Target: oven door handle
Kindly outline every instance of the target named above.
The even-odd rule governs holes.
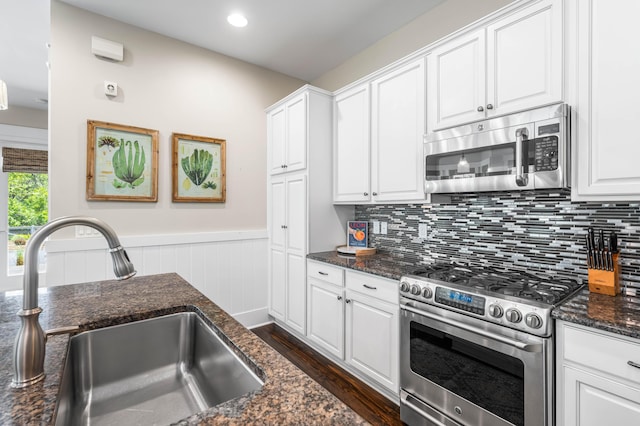
[[[522,342],[471,326],[449,320],[441,316],[435,315],[415,308],[411,306],[411,302],[406,302],[406,304],[401,305],[401,309],[403,309],[418,315],[426,317],[436,321],[444,323],[452,327],[462,329],[487,338],[493,340],[515,347],[526,352],[542,352],[542,344],[536,343],[535,344]]]
[[[444,423],[431,415],[410,401],[412,399],[418,401],[417,399],[408,394],[401,402],[425,418],[429,421],[438,426],[462,426],[461,424],[447,418],[443,417]]]

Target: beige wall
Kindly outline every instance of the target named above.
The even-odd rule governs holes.
[[[48,129],[48,114],[47,110],[41,110],[37,109],[14,106],[10,104],[8,109],[0,111],[0,124],[14,125],[17,126],[30,127],[44,129]]]
[[[367,75],[459,29],[512,2],[512,0],[447,0],[435,8],[351,58],[344,63],[315,80],[311,84],[330,91],[334,91]]]
[[[204,232],[208,231],[266,229],[266,122],[264,109],[301,86],[304,82],[169,38],[96,15],[54,0],[52,4],[51,39],[50,136],[50,174],[52,185],[50,192],[50,218],[68,215],[90,215],[106,220],[120,235],[143,235]],[[86,159],[86,123],[88,119],[104,121],[159,130],[159,178],[157,203],[85,201]],[[171,136],[172,132],[227,139],[227,201],[223,204],[171,203]],[[120,63],[98,59],[89,52],[92,34],[122,43],[125,47],[125,60]],[[113,100],[103,95],[104,80],[115,81],[121,93]],[[58,238],[71,235],[71,231],[66,231]]]

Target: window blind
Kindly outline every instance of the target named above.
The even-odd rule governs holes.
[[[48,152],[44,150],[23,149],[3,147],[2,152],[3,161],[2,170],[4,172],[39,173],[48,173]]]

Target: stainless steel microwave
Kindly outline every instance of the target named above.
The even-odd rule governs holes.
[[[565,104],[555,104],[508,115],[484,120],[427,134],[424,145],[425,165],[425,193],[446,193],[523,190],[551,188],[570,188],[570,160],[569,107]]]

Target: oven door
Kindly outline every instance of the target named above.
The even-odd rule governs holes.
[[[440,426],[444,425],[495,426],[515,425],[524,426],[549,426],[553,424],[553,348],[552,339],[534,336],[474,319],[465,315],[416,302],[404,302],[401,306],[400,386],[402,390],[401,407],[401,416],[404,421],[412,425]],[[416,418],[424,419],[417,423]]]

